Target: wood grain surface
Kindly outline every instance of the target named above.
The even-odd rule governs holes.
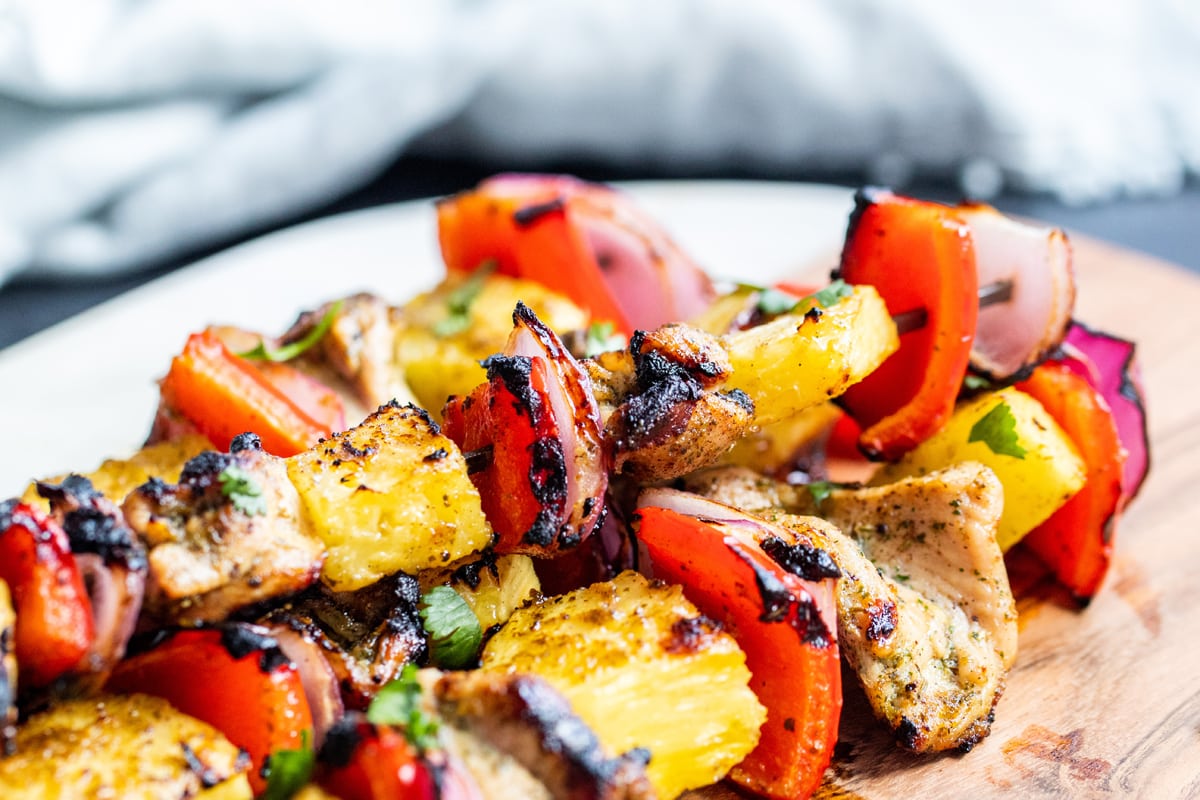
[[[964,798],[1200,798],[1200,278],[1172,265],[1090,240],[1074,240],[1078,293],[1076,318],[1137,342],[1148,404],[1153,463],[1148,481],[1117,527],[1114,562],[1101,592],[1081,611],[1033,563],[1016,558],[1009,563],[1020,612],[1020,654],[997,707],[992,734],[969,753],[920,758],[899,750],[873,717],[852,675],[844,674],[846,689],[837,753],[817,798]],[[708,799],[740,796],[721,786],[695,793]]]

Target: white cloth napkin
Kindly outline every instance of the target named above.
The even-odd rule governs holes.
[[[1200,4],[1184,0],[969,4],[875,0],[613,0],[592,4],[551,0],[456,0],[407,3],[361,0],[0,0],[0,283],[15,274],[69,275],[114,273],[287,218],[366,182],[401,152],[468,155],[519,168],[579,157],[636,167],[802,171],[861,170],[865,178],[899,185],[915,175],[954,178],[971,192],[986,195],[1002,186],[1053,192],[1069,202],[1097,201],[1120,194],[1169,194],[1200,169]]]

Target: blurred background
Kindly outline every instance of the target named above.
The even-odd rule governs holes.
[[[216,250],[275,229],[341,212],[456,191],[502,169],[565,171],[596,180],[722,178],[885,185],[935,199],[975,198],[1200,270],[1200,4],[1187,0],[970,4],[857,0],[830,2],[615,0],[593,4],[468,0],[418,4],[305,0],[9,0],[0,3],[0,348]]]

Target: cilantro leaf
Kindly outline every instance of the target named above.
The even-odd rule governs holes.
[[[816,505],[819,507],[824,500],[829,497],[835,485],[827,481],[820,481],[807,484],[807,487]]]
[[[992,452],[998,455],[1006,455],[1020,459],[1024,458],[1026,451],[1018,442],[1016,431],[1016,420],[1007,403],[1000,402],[972,426],[968,439],[969,443],[980,441],[987,445]]]
[[[431,653],[433,660],[439,667],[451,669],[467,667],[475,660],[482,641],[482,630],[477,617],[465,600],[453,589],[447,586],[438,586],[423,595],[421,608],[419,612],[426,630],[430,634]]]
[[[796,297],[781,291],[771,288],[766,288],[761,290],[756,303],[756,309],[765,316],[776,316],[790,312],[796,307],[799,301]]]
[[[438,722],[420,708],[421,689],[417,679],[417,667],[410,663],[403,668],[399,677],[382,687],[367,709],[367,720],[375,724],[394,725],[400,727],[411,744],[422,752],[437,746]]]
[[[820,307],[828,309],[853,293],[853,287],[841,279],[836,279],[823,289],[810,296]]]
[[[619,334],[615,333],[615,326],[613,322],[608,320],[598,322],[594,322],[587,328],[585,344],[585,355],[591,357],[607,351],[623,349],[625,342],[625,338]]]
[[[236,464],[231,464],[218,475],[222,495],[229,499],[235,508],[248,516],[265,515],[267,511],[267,505],[261,487],[251,474]]]
[[[444,337],[461,332],[470,326],[470,308],[482,291],[487,279],[498,268],[498,264],[493,258],[484,262],[461,283],[448,294],[446,300],[447,316],[435,324],[432,329],[435,336]]]
[[[301,734],[301,748],[294,750],[279,750],[270,754],[266,763],[267,786],[259,800],[289,800],[310,781],[315,765],[315,753],[310,743],[310,731],[306,728]]]
[[[237,354],[242,357],[253,360],[263,360],[275,362],[284,362],[289,361],[297,357],[321,340],[329,330],[343,305],[343,300],[338,300],[332,304],[318,323],[301,339],[273,350],[268,349],[261,338],[256,348]]]

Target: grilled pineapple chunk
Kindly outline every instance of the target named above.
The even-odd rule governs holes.
[[[97,490],[119,506],[129,493],[152,478],[158,478],[170,483],[176,483],[185,463],[203,451],[212,449],[212,445],[206,437],[198,434],[189,434],[173,440],[158,443],[144,447],[126,459],[107,459],[96,470],[83,474]],[[35,504],[42,508],[48,508],[48,503],[37,494],[35,485],[30,485],[22,498],[23,502]],[[60,483],[66,476],[47,479],[51,483]]]
[[[742,651],[731,637],[701,615],[677,587],[650,582],[635,572],[625,572],[608,582],[600,583],[518,610],[485,647],[481,660],[484,669],[537,674],[565,695],[577,714],[593,728],[601,742],[614,754],[645,747],[652,755],[646,771],[660,798],[672,798],[687,789],[716,782],[757,745],[765,711],[749,687],[750,676]]]
[[[502,349],[512,329],[511,314],[518,301],[523,302],[554,330],[561,332],[583,328],[588,324],[588,314],[566,298],[532,281],[493,274],[484,278],[477,276],[473,285],[471,276],[451,275],[433,291],[418,296],[405,305],[401,313],[402,326],[397,335],[396,355],[415,396],[422,406],[437,414],[451,394],[466,395],[487,377],[479,362]]]
[[[423,571],[418,576],[423,594],[438,585],[448,585],[462,597],[478,618],[482,630],[486,631],[507,621],[514,611],[531,600],[540,597],[541,587],[531,558],[526,555],[513,554],[492,558],[482,558],[457,565],[452,569]]]
[[[321,578],[337,592],[360,589],[400,569],[409,573],[444,565],[487,547],[493,534],[482,510],[479,494],[469,480],[463,455],[420,408],[393,403],[381,408],[356,427],[332,437],[310,450],[288,459],[288,473],[302,500],[306,518],[328,550]]]
[[[29,719],[17,732],[15,754],[0,758],[0,796],[7,800],[104,797],[137,798],[195,798],[205,800],[248,800],[253,796],[247,777],[250,760],[213,727],[175,710],[163,699],[141,695],[69,700]]]
[[[816,314],[785,314],[765,324],[723,337],[722,342],[729,354],[734,372],[727,388],[742,390],[754,400],[756,425],[765,426],[839,395],[879,366],[898,346],[898,336],[885,304],[872,286],[854,286],[852,293]]]
[[[1004,510],[998,525],[997,538],[1002,550],[1006,550],[1048,517],[1080,489],[1086,481],[1086,469],[1071,439],[1034,398],[1012,387],[984,395],[960,405],[944,428],[908,453],[898,462],[882,469],[871,482],[877,486],[907,477],[923,475],[963,462],[972,461],[983,463],[994,471],[1004,488]],[[979,431],[978,441],[970,442],[972,430],[990,413],[996,423]],[[1012,423],[1011,438],[1007,433],[1008,418]],[[1007,447],[994,437],[1012,441]],[[996,453],[988,439],[1003,452]],[[1002,425],[1003,431],[994,432],[997,425]]]

